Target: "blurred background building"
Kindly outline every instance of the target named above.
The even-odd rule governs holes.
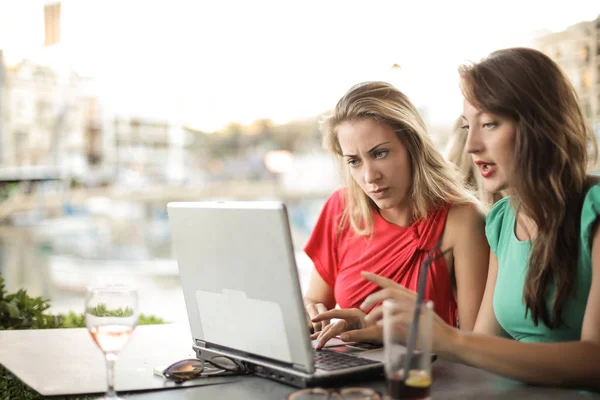
[[[555,60],[564,70],[573,84],[579,96],[583,113],[587,121],[593,128],[597,136],[600,136],[600,16],[594,20],[577,23],[560,32],[544,34],[535,40],[537,47]]]
[[[20,288],[52,300],[53,311],[81,310],[86,285],[104,277],[137,282],[141,289],[142,311],[174,321],[186,319],[165,207],[168,201],[223,199],[280,199],[287,202],[301,281],[304,288],[312,265],[302,250],[325,200],[342,183],[332,157],[321,149],[320,121],[347,89],[355,83],[367,80],[387,80],[405,92],[423,114],[435,143],[443,150],[462,105],[456,69],[459,64],[477,59],[498,48],[516,45],[538,47],[562,65],[577,89],[586,118],[600,133],[600,3],[575,0],[558,11],[540,1],[518,2],[519,14],[508,3],[495,11],[495,18],[482,17],[482,12],[465,1],[430,3],[385,1],[372,5],[345,0],[307,1],[293,5],[283,2],[207,2],[64,0],[0,1],[0,271],[10,291]]]
[[[75,73],[70,73],[66,76],[61,76],[50,66],[38,64],[24,59],[20,64],[5,69],[4,90],[4,105],[6,109],[3,125],[6,134],[2,139],[2,165],[6,167],[17,167],[63,165],[72,169],[81,175],[87,163],[86,150],[86,129],[90,122],[86,120],[86,108],[91,100],[85,97],[82,88],[85,82]]]

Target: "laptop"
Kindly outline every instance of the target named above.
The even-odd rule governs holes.
[[[171,233],[196,354],[199,359],[209,359],[215,356],[226,356],[241,362],[254,374],[298,387],[329,385],[378,376],[383,374],[383,351],[381,347],[359,343],[346,344],[334,338],[323,350],[315,350],[307,325],[286,207],[284,203],[277,201],[209,201],[205,202],[170,202],[167,207]]]

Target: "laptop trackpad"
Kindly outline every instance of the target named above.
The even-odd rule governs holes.
[[[245,292],[233,290],[223,289],[222,293],[197,290],[196,297],[203,333],[203,339],[208,342],[218,343],[224,346],[270,358],[288,362],[292,361],[289,349],[282,310],[277,302],[248,298]]]

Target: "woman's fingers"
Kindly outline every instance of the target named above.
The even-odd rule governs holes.
[[[414,302],[398,301],[387,311],[390,318],[390,323],[410,323],[414,314]],[[384,310],[383,306],[378,306],[372,310],[365,318],[365,323],[367,327],[376,326],[383,326]]]
[[[320,320],[316,322],[312,320],[315,318],[318,314],[319,316],[319,312],[317,308],[317,304],[313,303],[309,303],[311,304],[306,305],[306,311],[310,317],[311,323],[313,327],[313,332],[319,332],[324,329],[322,328],[324,327]]]
[[[316,323],[312,320],[318,313],[315,304],[311,303],[311,304],[306,305],[305,309],[308,314],[310,319],[311,319],[311,323],[313,327],[313,331],[318,333],[321,329],[321,324],[320,322]]]
[[[409,291],[399,290],[396,288],[385,288],[368,296],[361,305],[360,308],[361,310],[366,311],[370,309],[374,306],[388,299],[392,299],[398,301],[403,301],[414,302],[416,298],[413,293]]]
[[[347,324],[345,320],[338,320],[332,324],[328,325],[321,333],[317,339],[316,349],[322,349],[329,339],[333,338],[346,329]]]
[[[305,315],[307,327],[311,336],[315,332],[313,324],[312,319],[307,310],[305,308]]]
[[[316,307],[318,314],[322,314],[328,311],[327,307],[323,304],[322,303],[318,303],[317,305],[316,303]],[[330,322],[329,318],[325,319],[322,319],[320,320],[321,324],[321,329],[324,329],[328,324],[329,326]]]
[[[332,328],[330,324],[329,326],[324,328],[322,331],[318,332],[317,332],[313,335],[311,337],[312,340],[317,340],[317,346],[319,342],[318,341],[323,335],[327,331]]]
[[[385,334],[389,335],[389,339],[394,340],[392,341],[406,344],[408,341],[409,332],[409,328],[407,325],[400,322],[395,322],[393,330]]]
[[[405,302],[398,302],[390,309],[389,314],[391,316],[402,313],[412,316],[414,312],[414,304]],[[368,326],[372,326],[383,320],[384,316],[384,311],[383,306],[378,306],[371,311],[365,318],[365,322]]]
[[[312,318],[312,322],[319,322],[325,320],[329,320],[333,318],[345,319],[352,318],[360,318],[361,315],[365,314],[356,309],[333,309],[319,314]]]
[[[321,331],[325,326],[329,324],[329,318],[323,318],[316,321],[313,319],[317,316],[328,311],[325,305],[321,303],[311,303],[305,306],[306,312],[308,313],[313,329],[313,333]]]
[[[372,326],[362,329],[354,330],[343,333],[340,337],[341,340],[348,342],[366,342],[379,344],[382,343],[383,338],[382,334],[383,330],[381,326]]]
[[[329,339],[328,332],[332,330],[336,324],[338,322],[334,322],[334,323],[329,325],[322,330],[319,334],[316,339],[317,341],[315,348],[318,349],[322,348],[328,340]]]
[[[374,283],[384,289],[389,288],[397,289],[406,293],[416,295],[416,293],[408,289],[392,280],[366,271],[362,271],[361,274],[364,278]]]
[[[376,324],[377,322],[383,318],[383,308],[382,306],[378,306],[372,310],[371,311],[365,318],[365,323],[366,321],[367,326],[372,326]]]
[[[388,321],[386,323],[393,325],[408,325],[412,324],[413,312],[407,311],[401,311],[390,316]],[[376,326],[383,326],[384,320],[380,319],[376,324]]]

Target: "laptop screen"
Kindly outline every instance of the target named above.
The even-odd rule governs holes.
[[[286,209],[282,202],[214,202],[168,203],[168,210],[170,227],[192,334],[195,339],[266,358],[302,366],[309,372],[313,367],[312,349],[304,316],[304,311]]]

